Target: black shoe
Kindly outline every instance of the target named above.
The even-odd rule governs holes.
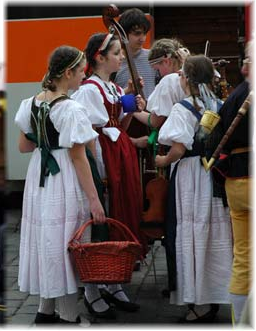
[[[58,315],[54,313],[49,315],[50,314],[46,314],[38,312],[37,313],[34,322],[36,324],[55,324],[59,322],[59,315]]]
[[[114,295],[119,292],[120,292],[124,291],[122,289],[118,290],[111,294],[111,293],[106,290],[106,289],[103,288],[99,290],[103,298],[109,305],[112,303],[118,308],[123,311],[131,312],[135,312],[139,310],[140,306],[139,304],[133,303],[128,301],[124,301],[117,299]]]
[[[196,318],[192,320],[189,320],[185,317],[178,322],[183,323],[197,324],[204,323],[209,323],[213,322],[219,310],[219,305],[217,304],[211,304],[211,308],[208,312],[203,315],[199,316],[194,309],[193,305],[189,305],[189,310],[191,310],[194,314],[196,317]]]
[[[136,261],[134,266],[133,271],[140,271],[141,262],[140,261]]]
[[[80,324],[81,322],[81,320],[79,316],[77,316],[76,321],[70,322],[72,321],[65,320],[60,318],[59,321],[60,324],[70,324],[68,323],[75,324]]]
[[[95,311],[92,306],[93,306],[94,303],[100,300],[102,300],[102,297],[100,297],[94,300],[90,303],[88,301],[86,297],[84,295],[84,302],[85,306],[88,310],[89,313],[95,317],[107,319],[114,319],[116,318],[116,314],[114,309],[113,307],[109,307],[107,310],[100,312]]]

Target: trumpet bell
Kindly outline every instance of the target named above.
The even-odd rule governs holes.
[[[208,110],[206,110],[203,115],[200,122],[200,126],[202,126],[207,134],[210,134],[219,122],[220,120],[220,115],[215,112]]]

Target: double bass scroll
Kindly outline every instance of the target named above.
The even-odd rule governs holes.
[[[103,9],[103,21],[106,27],[112,32],[112,31],[116,31],[120,40],[122,46],[124,50],[129,69],[133,84],[135,92],[135,96],[136,95],[140,94],[145,100],[145,98],[140,81],[140,77],[139,76],[134,62],[131,53],[129,46],[129,42],[126,34],[121,25],[117,22],[116,22],[115,18],[119,16],[119,9],[113,4],[112,4],[107,7]]]

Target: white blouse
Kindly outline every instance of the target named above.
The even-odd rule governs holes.
[[[71,99],[67,99],[53,105],[50,112],[50,118],[55,128],[59,133],[59,146],[66,148],[71,148],[74,143],[83,144],[81,143],[86,143],[94,139],[98,136],[97,132],[92,129],[92,126],[86,114],[86,110],[77,102]],[[15,122],[23,133],[31,133],[32,131],[30,121],[31,113],[31,109],[33,97],[23,100],[15,117]],[[35,101],[37,106],[42,102],[36,99]]]
[[[74,93],[70,96],[86,108],[86,112],[92,124],[96,127],[104,127],[109,120],[109,116],[104,104],[104,100],[101,94],[99,89],[96,85],[92,84],[84,84]],[[118,96],[125,95],[123,90],[121,87],[121,93],[118,92],[115,86],[112,82],[105,82],[96,76],[94,75],[88,79],[93,80],[99,84],[103,89],[105,93],[107,100],[112,104],[117,101],[117,96],[112,92],[114,88]],[[112,141],[116,141],[120,134],[120,130],[114,127],[104,128],[103,133],[109,136]],[[124,116],[123,109],[120,114],[119,118],[120,122]]]
[[[182,105],[178,101],[173,107],[167,119],[164,123],[159,132],[158,141],[162,144],[171,146],[173,142],[183,143],[187,150],[192,150],[192,146],[194,141],[194,135],[198,128],[199,123],[195,115],[188,109]],[[202,115],[205,110],[204,104],[201,100],[197,99],[197,103],[202,108],[200,112]],[[192,96],[184,99],[193,105]]]
[[[177,102],[185,98],[185,94],[182,89],[180,83],[180,76],[176,73],[172,73],[163,77],[155,88],[151,95],[149,96],[147,104],[147,110],[152,113],[154,113],[159,116],[163,116],[168,117],[173,106]]]

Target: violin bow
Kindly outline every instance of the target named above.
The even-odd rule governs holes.
[[[210,42],[211,41],[207,40],[205,46],[204,56],[209,57],[210,49]]]
[[[129,42],[126,34],[122,27],[114,18],[118,17],[119,15],[119,10],[114,4],[110,4],[109,6],[103,9],[103,21],[105,25],[110,32],[116,31],[117,33],[122,46],[125,52],[126,58],[128,65],[135,92],[135,95],[139,94],[145,99],[141,84],[140,83],[140,79],[134,62],[132,58],[131,53],[129,46]]]
[[[202,159],[203,164],[206,171],[210,170],[215,161],[219,156],[224,146],[225,145],[237,126],[241,120],[245,115],[249,109],[249,108],[251,104],[254,93],[255,92],[251,91],[246,98],[242,105],[238,111],[236,116],[233,120],[231,124],[222,138],[209,161],[209,163],[205,157],[203,158]]]

